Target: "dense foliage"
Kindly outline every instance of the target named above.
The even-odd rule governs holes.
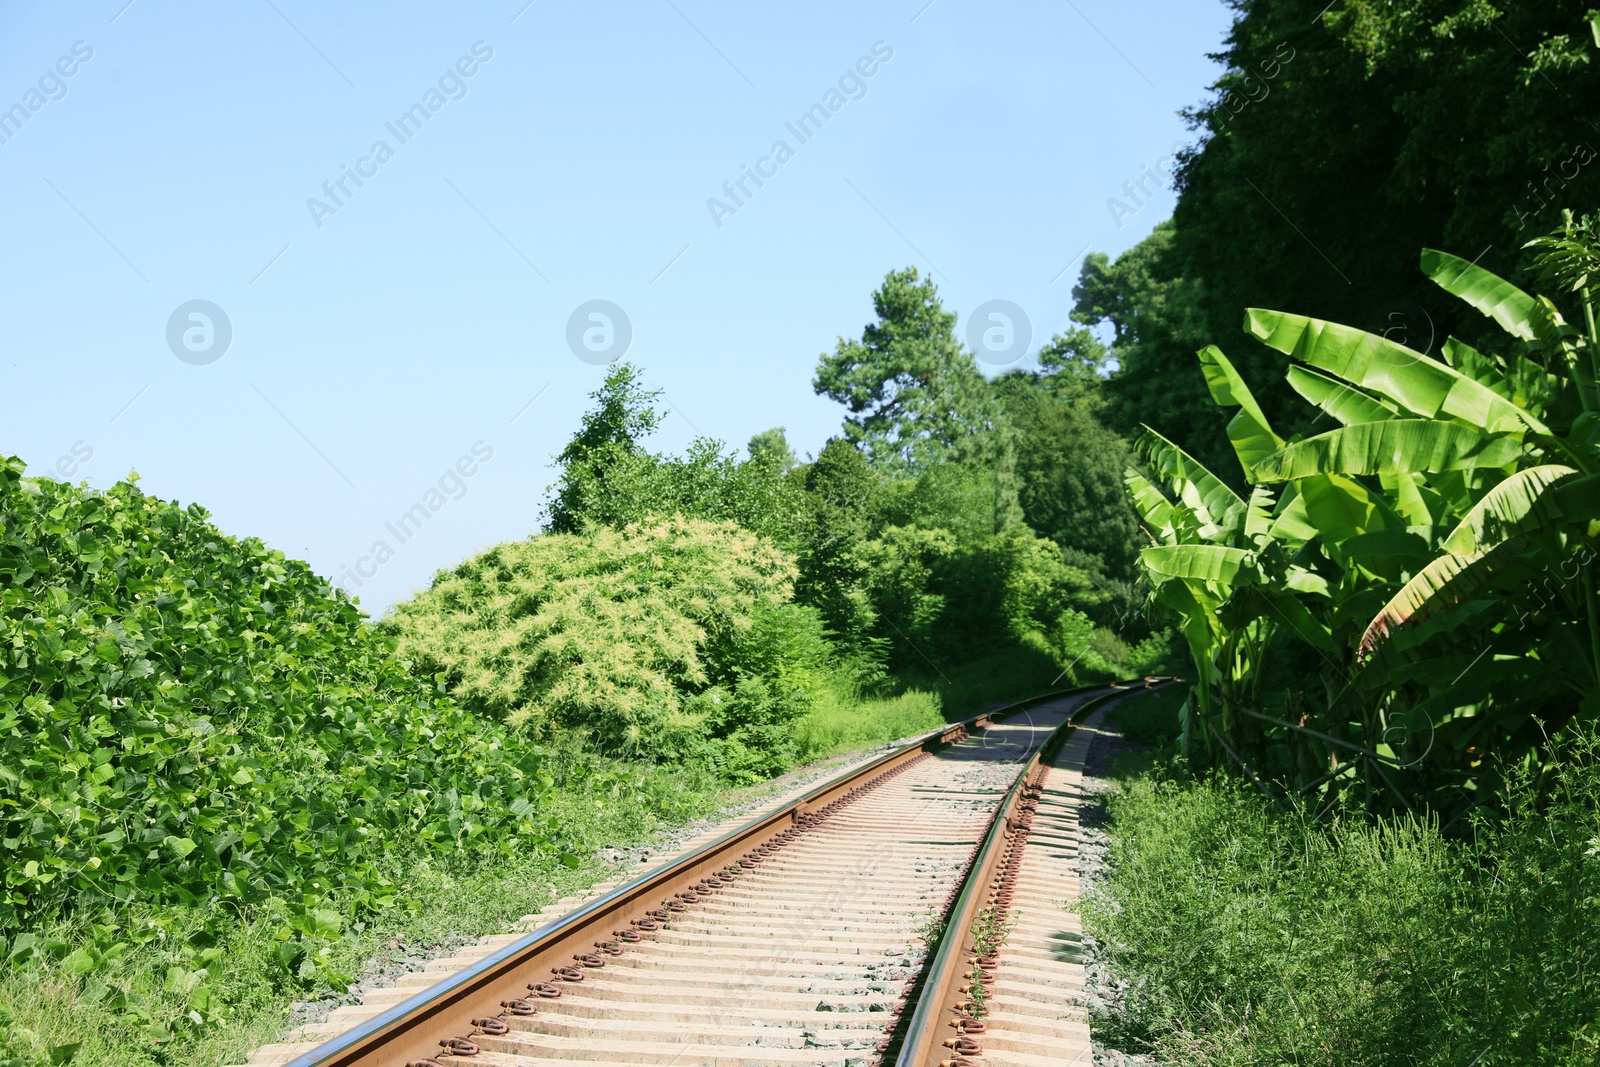
[[[1505,329],[1505,341],[1479,349],[1451,336],[1439,362],[1383,336],[1301,316],[1251,309],[1246,327],[1265,344],[1294,358],[1288,384],[1333,420],[1334,428],[1308,438],[1280,438],[1229,359],[1213,347],[1200,353],[1204,377],[1217,404],[1236,410],[1226,431],[1251,491],[1245,499],[1171,442],[1151,432],[1145,446],[1160,485],[1130,471],[1129,486],[1158,544],[1141,554],[1159,605],[1181,622],[1197,672],[1195,719],[1206,752],[1256,779],[1282,777],[1299,790],[1331,793],[1355,783],[1404,808],[1420,802],[1455,815],[1479,802],[1484,755],[1531,760],[1550,730],[1597,715],[1600,628],[1592,563],[1600,524],[1600,455],[1595,446],[1598,333],[1588,282],[1600,250],[1586,224],[1542,243],[1545,274],[1577,293],[1581,330],[1567,325],[1559,307],[1453,255],[1427,250],[1421,260],[1430,278]],[[1537,609],[1528,599],[1532,583],[1545,576],[1545,590]],[[1274,657],[1292,665],[1272,673]]]
[[[1114,428],[1130,436],[1147,423],[1215,471],[1230,462],[1218,419],[1188,361],[1197,347],[1234,337],[1243,307],[1282,308],[1380,333],[1432,355],[1448,334],[1477,343],[1483,323],[1411,270],[1418,247],[1447,248],[1505,277],[1528,263],[1524,243],[1559,224],[1561,208],[1600,203],[1600,137],[1592,113],[1600,82],[1593,0],[1493,4],[1472,0],[1339,0],[1323,12],[1296,0],[1227,0],[1238,14],[1218,59],[1224,66],[1211,99],[1188,114],[1199,141],[1182,155],[1174,220],[1111,264],[1101,255],[1085,259],[1078,317],[1114,326],[1119,370],[1108,384]],[[1258,386],[1265,415],[1284,433],[1306,432],[1311,420],[1282,382],[1282,357],[1251,340],[1229,347],[1244,377]]]
[[[792,541],[804,519],[804,512],[784,477],[795,461],[780,430],[769,430],[752,442],[751,459],[743,463],[719,440],[696,438],[682,458],[648,452],[642,442],[659,424],[661,416],[654,403],[660,391],[645,389],[636,367],[623,362],[611,368],[602,387],[593,394],[597,406],[586,414],[575,436],[555,459],[562,474],[550,497],[546,527],[552,533],[572,533],[597,526],[620,527],[655,517],[678,515],[731,523],[786,544]]]
[[[147,990],[100,980],[131,945],[161,937],[179,914],[208,917],[190,935],[186,983],[196,1020],[211,1008],[205,969],[217,963],[211,943],[244,909],[263,908],[278,917],[280,959],[290,975],[311,976],[347,918],[394,905],[398,888],[389,875],[404,856],[453,855],[467,840],[492,851],[559,849],[561,836],[536,804],[550,786],[539,747],[457,706],[407,669],[349,600],[303,565],[253,540],[224,536],[196,504],[185,508],[146,496],[126,481],[102,493],[25,475],[21,461],[6,457],[0,464],[0,829],[5,851],[0,927],[13,965],[41,952],[64,955],[70,972],[91,976],[89,999],[135,1011]],[[39,918],[71,911],[100,922],[84,943],[42,942],[26,931]],[[342,912],[324,903],[337,893]]]
[[[1053,341],[1041,370],[987,381],[956,337],[933,284],[910,269],[890,273],[873,300],[879,316],[859,342],[843,340],[820,359],[815,389],[845,399],[854,414],[811,462],[796,462],[780,429],[756,435],[743,462],[716,440],[698,439],[682,458],[653,453],[644,441],[662,418],[636,367],[613,366],[574,438],[556,459],[560,474],[549,504],[548,532],[593,539],[667,518],[738,525],[792,558],[796,618],[820,617],[829,638],[810,669],[865,691],[894,689],[896,677],[948,683],[963,664],[1006,651],[1055,667],[1042,672],[1041,685],[1153,669],[1168,656],[1168,643],[1145,627],[1127,577],[1134,554],[1135,515],[1119,484],[1128,448],[1094,418],[1105,353],[1084,336]],[[962,403],[927,392],[935,367],[961,387]],[[554,657],[531,636],[504,665]],[[626,751],[667,752],[644,730]],[[690,672],[678,687],[691,697],[709,682]],[[582,659],[584,671],[603,669],[592,654]],[[924,409],[940,411],[935,433]],[[517,608],[536,614],[539,596]],[[465,700],[472,683],[452,682]],[[565,722],[587,722],[591,715],[573,713]],[[474,704],[505,715],[500,703]]]

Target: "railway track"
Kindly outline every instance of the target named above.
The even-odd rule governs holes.
[[[462,970],[287,1063],[285,1067],[510,1067],[570,1061],[594,1066],[886,1065],[1091,1063],[1088,1028],[1074,1000],[1082,985],[1075,921],[1061,905],[1076,896],[1076,778],[1088,740],[1073,737],[1072,724],[1150,679],[1027,702],[958,724],[863,764],[531,933],[493,949]],[[252,1064],[286,1063],[270,1055]]]

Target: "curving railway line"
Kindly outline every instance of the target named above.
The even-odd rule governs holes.
[[[1079,929],[1066,904],[1077,896],[1077,789],[1088,738],[1074,727],[1127,692],[1166,682],[1166,678],[1049,695],[959,723],[859,765],[523,936],[496,939],[464,967],[308,1051],[270,1045],[249,1062],[258,1067],[507,1067],[572,1062],[595,1067],[797,1065],[910,1067],[1093,1062],[1088,1027],[1080,1003]]]

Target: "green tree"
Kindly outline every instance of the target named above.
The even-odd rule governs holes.
[[[710,521],[728,521],[794,548],[805,511],[798,486],[785,477],[785,455],[792,459],[780,428],[752,438],[752,459],[742,462],[722,441],[697,437],[682,458],[647,451],[641,441],[658,426],[660,415],[653,403],[660,392],[643,387],[636,368],[620,363],[593,396],[597,406],[585,414],[578,432],[556,459],[563,472],[554,493],[547,528],[551,533],[574,532],[596,526],[618,529],[650,518],[676,515]]]
[[[1110,325],[1113,337],[1106,359],[1116,365],[1104,387],[1107,422],[1120,434],[1133,438],[1147,425],[1163,432],[1214,471],[1232,469],[1225,445],[1218,448],[1223,422],[1193,368],[1193,353],[1208,340],[1200,284],[1177,274],[1172,248],[1174,225],[1165,220],[1148,237],[1112,262],[1102,253],[1091,253],[1085,260],[1073,292],[1075,304],[1071,319],[1087,326]],[[1073,353],[1096,354],[1080,339],[1067,339]]]
[[[798,461],[787,440],[784,427],[774,427],[752,436],[747,446],[747,453],[751,461],[765,460],[776,466],[783,473],[787,473],[796,466]]]
[[[1072,401],[1083,399],[1099,404],[1104,400],[1102,387],[1113,366],[1111,351],[1088,329],[1078,326],[1057,334],[1041,348],[1036,357],[1040,370],[1034,378],[1058,399]],[[1005,377],[1010,378],[1021,372],[1014,372]]]
[[[796,588],[797,600],[816,606],[830,629],[849,645],[865,637],[873,621],[872,611],[858,585],[864,572],[856,550],[880,529],[885,489],[883,476],[874,470],[859,448],[841,438],[830,438],[815,460],[803,469],[805,499],[809,515],[799,556],[799,575]]]
[[[585,414],[578,431],[557,456],[554,464],[562,471],[547,508],[547,528],[554,533],[571,533],[581,528],[582,518],[612,494],[606,478],[618,464],[644,452],[639,442],[656,429],[662,416],[654,404],[661,391],[648,389],[641,383],[639,369],[627,362],[619,362],[609,369],[601,387],[590,395],[597,405]]]
[[[922,280],[915,266],[889,273],[872,297],[877,320],[867,325],[860,340],[839,339],[833,353],[820,356],[813,384],[815,392],[846,405],[845,439],[861,448],[874,466],[892,475],[914,473],[946,459],[989,461],[995,454],[994,432],[997,413],[976,363],[955,336],[956,315],[943,309],[932,279]]]
[[[1118,581],[1132,577],[1138,549],[1138,519],[1123,487],[1123,473],[1132,458],[1126,442],[1093,415],[1094,397],[1076,367],[1065,372],[1038,376],[1015,372],[996,381],[995,390],[1017,432],[1017,477],[1020,506],[1027,525],[1069,552],[1093,560],[1093,568]],[[1073,376],[1066,384],[1055,381],[1064,373]]]

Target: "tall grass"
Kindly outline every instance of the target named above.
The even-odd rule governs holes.
[[[801,759],[814,760],[850,750],[859,750],[934,729],[945,724],[937,694],[921,690],[911,690],[893,697],[875,699],[854,697],[831,689],[818,696],[810,710],[793,725]]]
[[[1111,976],[1128,987],[1094,1019],[1102,1039],[1127,1049],[1153,1048],[1163,1063],[1397,1065],[1589,1064],[1600,1062],[1600,767],[1600,744],[1592,733],[1568,739],[1552,752],[1553,768],[1541,782],[1512,772],[1504,819],[1477,824],[1469,841],[1446,840],[1430,819],[1407,816],[1370,823],[1356,815],[1322,826],[1272,808],[1246,784],[1151,775],[1133,779],[1111,801],[1110,880],[1085,903],[1086,929],[1103,943]]]

